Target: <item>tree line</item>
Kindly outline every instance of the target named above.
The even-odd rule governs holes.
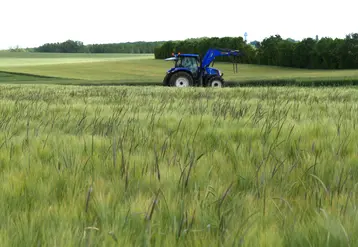
[[[296,41],[292,39],[284,39],[279,35],[273,35],[261,41],[255,41],[248,43],[241,37],[225,37],[221,38],[215,37],[209,38],[205,37],[201,38],[195,38],[178,41],[134,42],[84,45],[81,41],[68,40],[64,42],[48,43],[35,48],[29,48],[25,51],[38,52],[71,53],[154,53],[156,59],[163,59],[171,56],[172,52],[193,53],[200,54],[202,57],[209,48],[228,48],[242,51],[245,54],[237,59],[239,63],[301,68],[314,69],[358,69],[358,33],[346,35],[345,39],[324,37],[319,39],[307,38],[300,41]],[[229,62],[232,58],[223,57],[219,57],[215,60]],[[13,49],[13,51],[19,51],[19,49]]]
[[[209,48],[225,48],[241,50],[245,55],[240,57],[238,62],[241,63],[299,68],[316,69],[358,69],[358,33],[348,34],[344,39],[324,37],[320,39],[306,38],[300,41],[296,41],[291,39],[284,39],[279,35],[273,35],[261,41],[254,41],[250,43],[246,43],[242,37],[207,38],[191,39],[180,41],[169,41],[154,49],[155,59],[163,59],[171,56],[172,52],[191,53],[196,53],[203,56]],[[216,58],[216,61],[230,61],[229,57]]]
[[[211,48],[227,48],[231,49],[240,50],[244,52],[246,56],[241,56],[237,58],[239,63],[248,63],[250,64],[255,63],[255,55],[256,51],[255,47],[251,44],[246,44],[242,37],[232,37],[216,38],[218,37],[209,38],[203,37],[205,38],[190,39],[179,41],[168,41],[160,46],[155,48],[154,53],[156,59],[163,59],[171,56],[172,52],[177,53],[177,52],[184,53],[196,53],[203,57],[207,50]],[[214,61],[232,61],[227,57],[217,57]]]
[[[31,51],[38,52],[65,53],[154,53],[154,49],[159,46],[165,43],[161,41],[151,42],[133,42],[119,43],[97,44],[93,44],[85,45],[80,41],[68,40],[64,42],[51,43],[47,43],[38,47],[30,49]]]

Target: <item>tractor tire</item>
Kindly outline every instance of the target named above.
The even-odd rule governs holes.
[[[220,77],[215,76],[215,77],[210,78],[208,82],[208,86],[211,87],[223,87],[224,85],[224,80]]]
[[[170,76],[170,74],[166,74],[163,80],[163,86],[169,86],[169,84],[168,80]]]
[[[171,76],[169,84],[173,87],[188,87],[193,86],[193,79],[190,74],[189,74],[185,72],[177,72]]]

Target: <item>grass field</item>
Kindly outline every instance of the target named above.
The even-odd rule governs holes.
[[[358,88],[352,87],[330,88],[270,87],[223,88],[218,90],[200,88],[126,87],[102,86],[90,87],[85,84],[160,84],[171,63],[154,59],[151,54],[136,55],[126,54],[49,54],[0,52],[0,59],[0,198],[0,246],[247,246],[303,247],[310,246],[358,246],[358,216],[357,212],[358,136],[357,132]],[[313,71],[265,66],[239,65],[239,74],[233,74],[231,63],[214,65],[224,72],[226,80],[238,86],[251,81],[256,85],[264,85],[268,80],[301,81],[336,81],[340,84],[350,79],[358,81],[358,71]],[[82,86],[60,85],[54,84],[77,84]]]
[[[333,246],[358,246],[357,188],[358,164],[357,123],[358,89],[350,88],[227,88],[216,90],[195,88],[185,90],[149,87],[103,87],[27,85],[1,85],[0,90],[0,191],[0,246],[240,246]]]
[[[165,73],[173,64],[162,60],[155,60],[152,54],[147,54],[136,55],[130,54],[53,54],[31,53],[0,53],[0,82],[16,82],[35,83],[34,77],[17,77],[3,72],[11,72],[52,77],[57,77],[45,80],[41,79],[41,83],[91,84],[107,84],[150,83],[160,85],[164,77]],[[238,65],[239,73],[235,74],[231,64],[216,63],[214,66],[223,71],[225,80],[234,84],[240,84],[250,81],[257,83],[262,81],[275,80],[298,80],[306,81],[319,80],[323,81],[336,80],[350,80],[355,79],[358,83],[358,70],[344,70],[338,71],[310,70],[250,65]]]

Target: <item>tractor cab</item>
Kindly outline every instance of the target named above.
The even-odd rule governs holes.
[[[195,55],[189,55],[185,54],[183,55],[179,55],[177,61],[176,59],[175,67],[182,67],[190,69],[194,69],[197,70],[197,69],[200,65],[199,57]]]
[[[176,54],[172,53],[173,57],[165,59],[165,60],[169,61],[170,60],[174,61],[174,68],[185,68],[189,70],[194,74],[197,74],[198,70],[198,69],[200,66],[200,59],[199,55],[195,54],[179,54],[181,53]]]

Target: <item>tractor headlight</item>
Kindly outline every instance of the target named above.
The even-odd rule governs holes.
[[[222,76],[223,75],[221,71],[219,69],[218,72],[219,76]]]

